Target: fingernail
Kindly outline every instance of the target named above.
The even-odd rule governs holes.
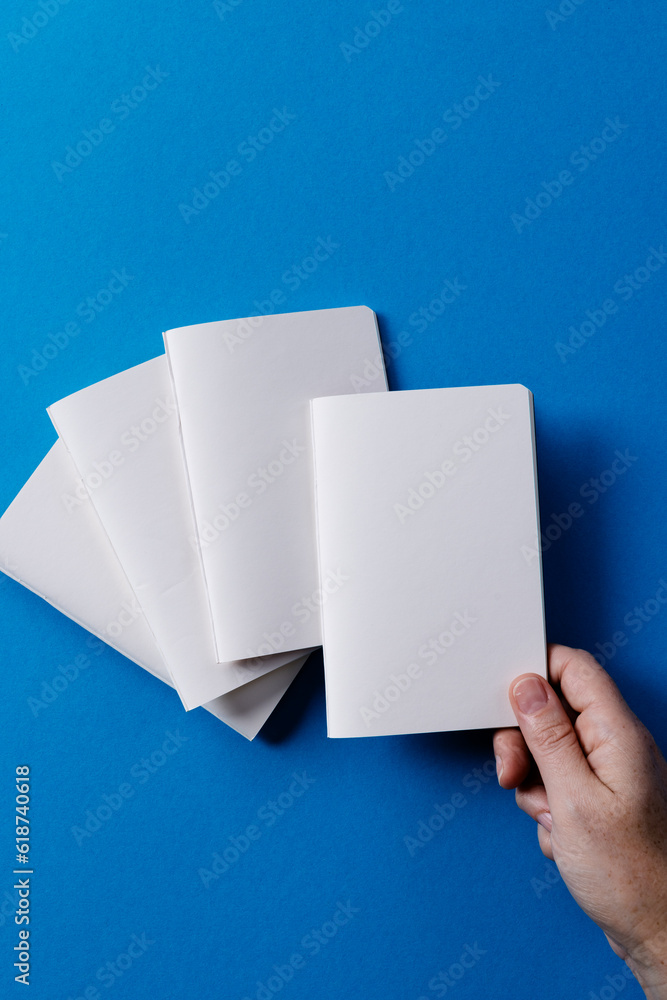
[[[552,828],[552,817],[550,812],[546,811],[541,813],[536,817],[537,821],[547,832],[551,832]]]
[[[527,678],[518,682],[513,689],[513,693],[518,707],[521,712],[526,715],[530,715],[534,714],[543,708],[547,703],[548,699],[546,690],[544,684],[537,678]]]
[[[501,758],[498,754],[495,757],[497,776],[499,783],[502,776],[503,770],[503,763]]]

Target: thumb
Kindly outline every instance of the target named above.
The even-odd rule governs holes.
[[[551,807],[556,799],[570,798],[581,783],[588,781],[592,773],[571,722],[557,694],[543,678],[534,674],[524,674],[515,680],[510,689],[510,700],[525,741],[539,769]]]

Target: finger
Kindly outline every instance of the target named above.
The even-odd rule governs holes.
[[[549,679],[555,687],[559,687],[565,699],[575,712],[581,713],[590,708],[604,709],[607,713],[621,714],[627,717],[634,717],[614,681],[591,654],[585,651],[551,643],[548,648]]]
[[[608,673],[603,669],[595,658],[585,650],[578,649],[555,643],[550,643],[547,648],[548,654],[549,678],[552,684],[561,686],[570,703],[578,711],[582,711],[601,696],[606,697],[611,689],[620,699],[620,692]]]
[[[626,703],[613,680],[591,655],[585,651],[552,644],[549,648],[549,672],[552,683],[559,686],[562,695],[578,715],[575,725],[576,734],[593,770],[608,784],[613,778],[614,768],[607,773],[605,766],[609,759],[606,753],[595,753],[603,748],[610,747],[627,752],[636,750],[644,741],[644,728]]]
[[[536,821],[539,845],[543,853],[547,858],[554,859],[551,837],[552,819],[544,786],[538,779],[525,782],[516,789],[515,796],[517,804],[530,818]]]
[[[499,784],[504,788],[509,789],[515,788],[524,781],[528,775],[531,763],[531,757],[520,729],[514,728],[504,728],[496,731],[493,738],[493,745],[496,758],[496,765]]]
[[[514,681],[510,689],[510,700],[526,743],[539,769],[552,810],[556,804],[572,797],[574,792],[584,791],[590,783],[593,776],[571,722],[557,694],[543,678],[535,674],[525,674]]]
[[[552,845],[551,834],[543,826],[539,825],[537,826],[538,842],[543,854],[552,861],[554,861],[553,847]]]
[[[546,790],[543,784],[535,782],[531,784],[525,783],[516,789],[515,796],[517,806],[531,818],[544,827],[547,832],[551,832],[552,820]]]
[[[495,731],[493,742],[496,759],[496,767],[499,783],[503,788],[511,789],[525,781],[534,763],[531,756],[521,731],[515,728],[503,728]],[[572,723],[576,722],[578,715],[561,696],[560,701]]]

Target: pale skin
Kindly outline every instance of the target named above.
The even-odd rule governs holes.
[[[520,729],[499,729],[493,737],[500,786],[515,790],[517,805],[537,823],[538,842],[544,855],[554,861],[576,902],[602,928],[613,951],[627,963],[650,1000],[667,1000],[667,764],[650,733],[629,708],[612,679],[589,653],[553,644],[548,649],[549,684],[535,674],[523,674],[511,684],[510,698]]]

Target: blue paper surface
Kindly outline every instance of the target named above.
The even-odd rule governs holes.
[[[598,2],[445,4],[258,2],[92,4],[7,0],[0,35],[4,134],[0,228],[3,318],[1,507],[8,505],[55,439],[44,407],[67,394],[161,352],[163,329],[277,308],[282,312],[366,303],[379,314],[392,389],[521,382],[535,393],[549,639],[600,651],[631,704],[664,746],[667,691],[663,606],[650,603],[667,571],[665,539],[665,38],[661,9]],[[14,769],[29,764],[32,787],[32,997],[267,998],[493,996],[608,997],[623,967],[538,850],[534,826],[495,783],[489,733],[326,741],[321,659],[314,655],[257,741],[251,745],[202,712],[184,715],[174,694],[13,582],[2,577],[2,863],[0,867],[0,973],[3,996],[23,993],[14,981]],[[624,471],[609,472],[619,452],[626,458]],[[568,523],[568,507],[576,502],[583,512]],[[623,996],[642,995],[633,981]]]

